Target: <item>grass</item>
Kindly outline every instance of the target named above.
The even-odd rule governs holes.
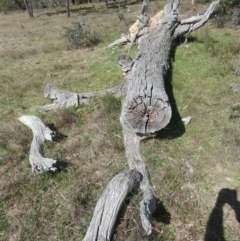
[[[35,19],[28,19],[26,13],[16,12],[0,16],[0,34],[1,38],[0,57],[0,113],[0,240],[82,240],[89,224],[96,202],[110,179],[127,167],[119,118],[121,107],[121,100],[108,96],[97,98],[86,105],[44,114],[38,113],[38,107],[49,102],[43,96],[44,86],[49,83],[59,88],[77,92],[95,91],[111,87],[121,82],[122,74],[116,60],[119,54],[126,49],[107,49],[106,46],[128,30],[124,23],[119,21],[116,9],[105,10],[102,4],[94,9],[87,5],[82,5],[74,10],[69,20],[62,14],[47,16],[47,12],[55,13],[53,8],[35,12]],[[132,193],[128,198],[119,216],[118,223],[114,231],[113,240],[120,241],[144,240],[148,241],[199,240],[209,241],[204,236],[208,226],[208,220],[221,189],[229,188],[240,192],[239,90],[231,87],[240,84],[240,78],[232,74],[239,66],[240,52],[239,29],[215,29],[209,24],[191,35],[187,44],[181,44],[177,47],[173,62],[172,85],[178,111],[182,117],[193,116],[192,122],[182,129],[177,125],[167,133],[160,133],[158,138],[142,141],[141,150],[146,159],[153,186],[159,198],[158,208],[153,218],[153,235],[146,237],[140,225],[139,208],[141,193]],[[31,131],[17,120],[19,115],[37,115],[46,123],[58,130],[58,141],[44,144],[44,156],[60,161],[61,171],[57,173],[48,173],[33,177],[28,159],[32,135]],[[80,19],[91,25],[100,34],[101,42],[92,48],[75,49],[68,46],[59,38],[63,26],[67,26]],[[227,203],[224,207],[223,223],[225,240],[239,240],[239,226],[232,208]],[[125,7],[127,22],[132,23],[140,9],[140,3]],[[203,5],[195,5],[193,10],[185,0],[181,7],[181,13],[192,16],[198,7],[202,9]],[[150,3],[149,11],[152,16],[162,5],[154,1]],[[175,128],[179,128],[179,134],[175,133]],[[133,56],[136,49],[131,50]]]

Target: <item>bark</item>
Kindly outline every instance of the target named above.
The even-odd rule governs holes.
[[[157,198],[155,193],[150,183],[150,178],[148,170],[143,157],[142,156],[140,152],[140,143],[141,137],[140,137],[133,133],[128,132],[127,130],[123,130],[124,136],[124,143],[126,151],[126,154],[128,161],[129,168],[132,169],[136,170],[140,173],[142,174],[142,179],[140,185],[140,189],[143,193],[143,199],[140,203],[140,214],[142,225],[147,235],[150,235],[152,231],[152,227],[151,222],[152,219],[151,214],[156,210]]]
[[[69,19],[70,15],[69,2],[69,0],[66,0],[66,10],[67,16]]]
[[[118,213],[126,198],[129,192],[133,189],[138,187],[141,180],[141,175],[138,171],[134,170],[126,170],[113,178],[108,185],[97,202],[95,210],[89,227],[85,237],[82,241],[103,241],[110,240]]]
[[[181,20],[180,23],[176,29],[173,37],[175,39],[180,36],[187,35],[192,32],[203,26],[209,19],[210,18],[219,2],[219,0],[215,1],[213,1],[205,12],[205,13],[185,19]]]
[[[39,107],[40,112],[47,112],[51,110],[55,110],[59,108],[67,108],[77,106],[80,104],[84,104],[88,102],[91,98],[99,96],[103,96],[107,94],[112,94],[116,97],[120,96],[125,92],[126,88],[126,84],[124,81],[123,83],[112,88],[97,92],[81,93],[76,93],[63,90],[59,89],[48,84],[47,84],[45,88],[44,93],[45,98],[49,98],[49,99],[53,100],[53,104],[46,105],[42,106]]]
[[[108,0],[105,0],[105,3],[107,9],[108,7]]]
[[[57,169],[54,165],[57,161],[49,158],[44,158],[42,155],[42,148],[45,140],[52,141],[52,139],[55,135],[55,132],[49,129],[38,117],[34,116],[22,116],[19,118],[19,122],[20,121],[31,129],[33,133],[33,138],[30,149],[30,153],[29,158],[32,169],[33,174],[40,174],[47,171],[56,171]]]

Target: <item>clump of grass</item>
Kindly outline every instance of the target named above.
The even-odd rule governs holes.
[[[71,45],[77,48],[84,47],[90,47],[96,44],[100,41],[98,36],[96,32],[91,29],[91,27],[83,22],[75,22],[69,27],[63,27],[63,33],[61,34],[61,38]]]
[[[231,113],[229,119],[232,120],[240,119],[240,104],[238,104],[234,105],[231,109]]]

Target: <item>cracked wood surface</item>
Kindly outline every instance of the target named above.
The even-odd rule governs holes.
[[[169,123],[171,116],[171,109],[168,97],[165,91],[165,85],[164,81],[170,65],[169,63],[172,44],[173,40],[172,36],[175,29],[178,25],[177,12],[179,1],[173,1],[173,4],[166,5],[162,22],[162,24],[143,36],[138,49],[138,53],[131,70],[128,84],[127,95],[123,102],[121,115],[120,119],[123,126],[124,126],[131,132],[144,134],[153,133],[165,127]]]
[[[83,241],[103,241],[110,240],[115,224],[118,214],[128,194],[133,189],[138,187],[141,180],[141,174],[137,170],[131,169],[122,172],[114,177],[109,183],[103,192],[98,201],[96,205],[92,219],[86,234]]]

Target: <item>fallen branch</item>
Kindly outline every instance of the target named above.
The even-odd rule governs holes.
[[[103,241],[110,240],[114,227],[117,217],[118,213],[124,202],[128,194],[133,189],[138,188],[141,180],[141,175],[138,171],[134,170],[126,170],[113,178],[103,192],[96,205],[92,220],[90,224],[87,232],[83,240],[84,241]]]
[[[40,174],[47,171],[56,171],[57,169],[54,165],[57,161],[49,158],[44,158],[42,155],[42,148],[45,140],[52,141],[52,139],[55,135],[55,132],[51,130],[43,123],[41,119],[35,116],[22,116],[19,118],[19,122],[20,121],[31,129],[33,133],[33,138],[30,149],[30,154],[29,158],[32,169],[33,174]]]
[[[84,104],[88,102],[91,98],[99,96],[103,96],[107,94],[112,94],[116,97],[117,97],[121,96],[124,91],[125,93],[125,83],[123,83],[119,85],[112,88],[97,92],[81,93],[76,93],[63,90],[59,89],[48,84],[46,86],[44,92],[44,97],[52,100],[53,104],[46,105],[42,106],[39,107],[40,112],[46,112],[60,108],[67,108],[77,106],[80,104]]]
[[[189,34],[194,31],[201,27],[208,21],[219,2],[219,0],[215,1],[213,1],[205,12],[204,14],[199,15],[195,16],[185,19],[181,20],[179,25],[176,29],[174,33],[174,38],[185,35],[185,34]]]
[[[155,193],[150,183],[150,178],[148,170],[143,157],[142,156],[140,152],[140,143],[141,137],[138,137],[136,134],[128,132],[129,131],[124,130],[124,143],[126,151],[126,155],[128,160],[128,164],[130,169],[134,169],[138,171],[138,172],[142,174],[142,179],[140,185],[140,189],[143,193],[143,199],[140,203],[140,210],[141,222],[143,227],[146,232],[147,235],[150,235],[152,231],[152,227],[151,222],[152,218],[151,214],[156,210],[157,198]]]

